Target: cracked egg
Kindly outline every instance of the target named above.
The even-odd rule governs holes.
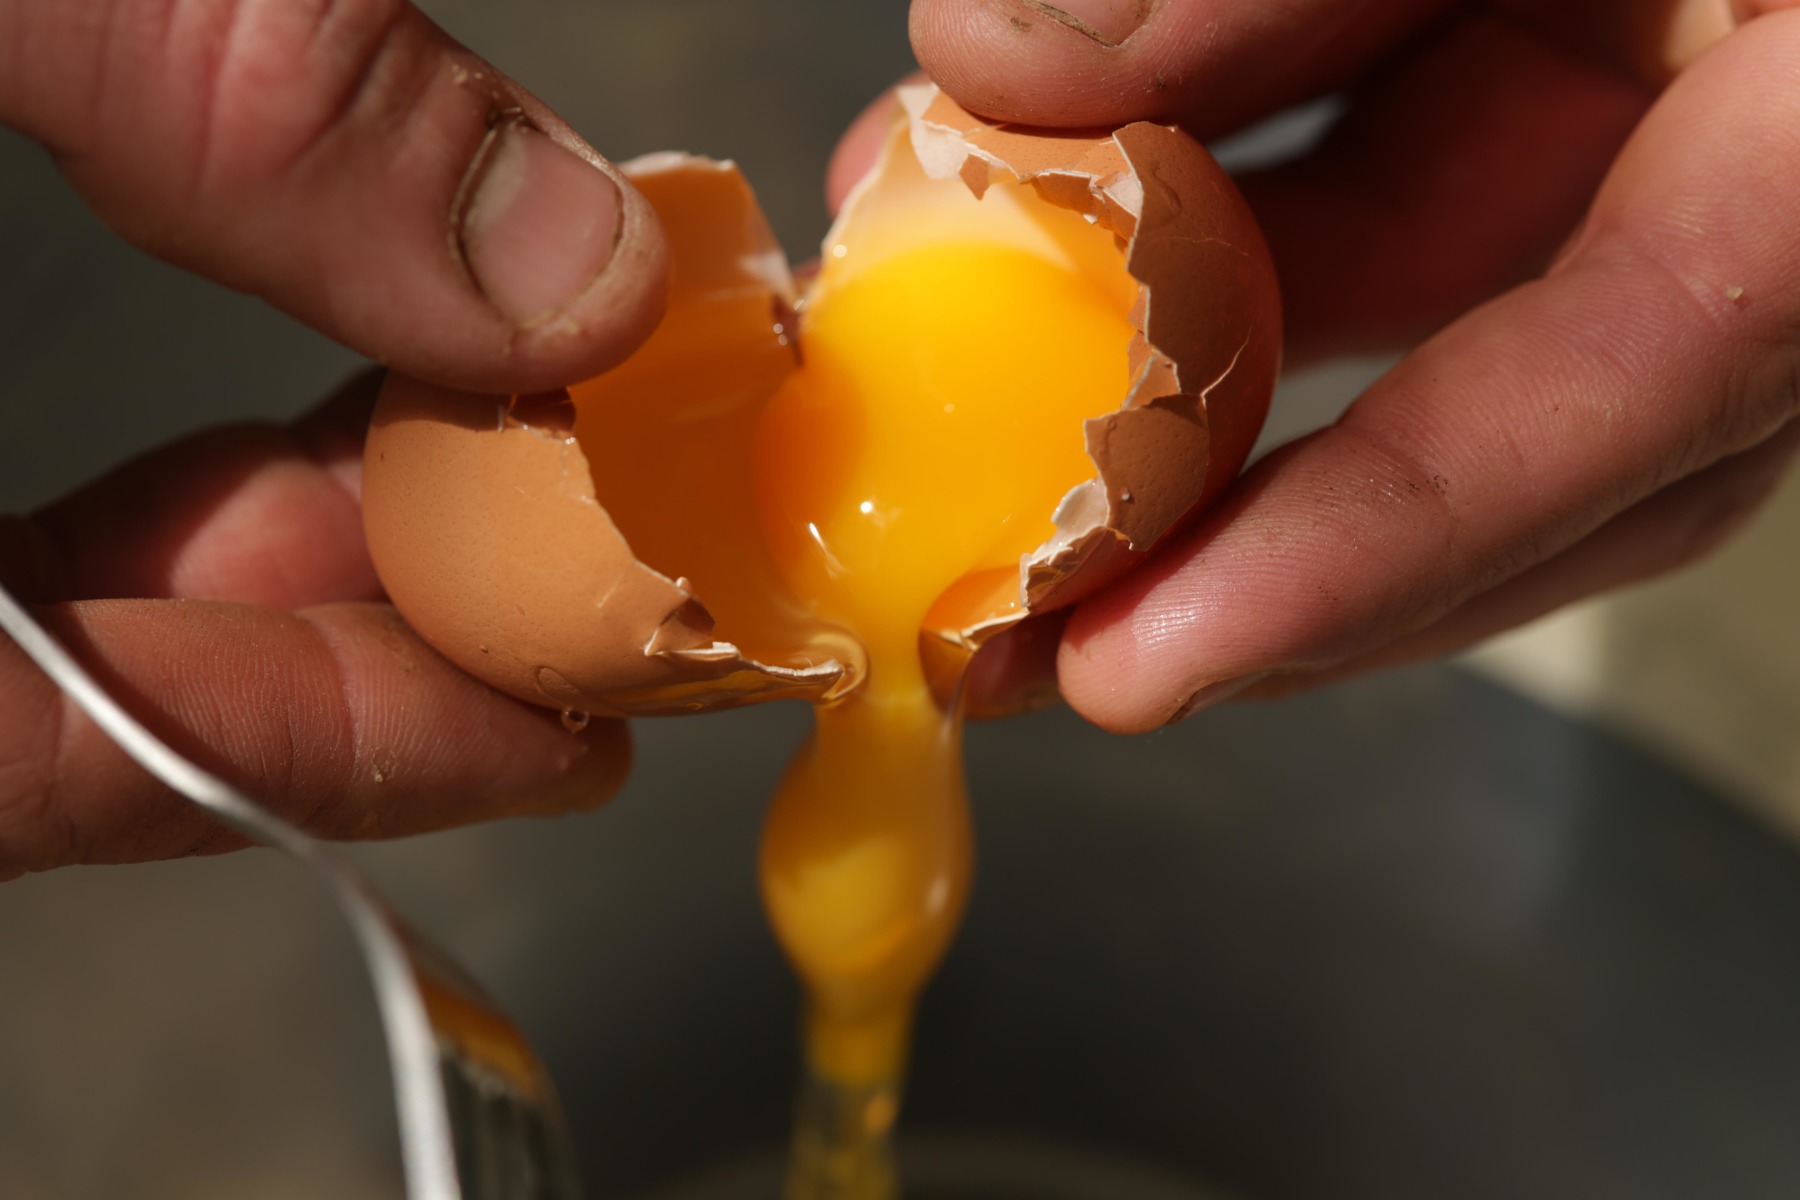
[[[661,715],[797,696],[817,703],[817,732],[789,772],[769,816],[762,851],[763,894],[779,939],[808,989],[807,1068],[837,1103],[866,1104],[870,1146],[892,1117],[913,999],[948,942],[967,891],[971,860],[955,707],[962,670],[985,639],[1028,615],[1071,604],[1120,575],[1213,500],[1242,467],[1262,422],[1277,371],[1281,324],[1273,268],[1255,223],[1227,175],[1182,131],[1142,122],[1105,134],[1034,131],[985,122],[927,86],[903,89],[891,139],[827,237],[817,275],[800,290],[736,167],[681,154],[648,155],[623,168],[662,219],[673,257],[668,313],[647,342],[617,369],[559,394],[479,398],[396,377],[383,390],[367,448],[364,500],[370,549],[394,604],[429,642],[464,669],[517,698],[583,714]]]

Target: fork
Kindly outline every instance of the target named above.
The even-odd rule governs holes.
[[[546,1071],[521,1033],[469,975],[404,921],[346,857],[180,755],[130,714],[0,585],[0,626],[96,724],[151,775],[250,839],[294,856],[324,886],[351,927],[374,988],[392,1074],[407,1200],[577,1200],[579,1188],[563,1115]]]

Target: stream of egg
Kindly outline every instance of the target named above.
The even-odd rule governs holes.
[[[577,430],[601,502],[645,560],[671,576],[685,571],[720,620],[719,634],[754,659],[789,662],[797,629],[818,631],[818,657],[834,657],[847,634],[864,649],[862,675],[842,701],[817,707],[814,735],[784,776],[766,823],[759,864],[762,895],[774,931],[806,991],[803,1083],[786,1200],[886,1200],[898,1194],[887,1138],[898,1111],[915,1001],[953,937],[969,890],[973,855],[961,756],[960,714],[939,707],[920,661],[920,633],[935,602],[961,584],[982,598],[970,612],[997,616],[986,596],[1017,594],[1018,562],[1054,532],[1050,516],[1068,490],[1094,476],[1082,431],[1085,419],[1116,410],[1127,387],[1133,282],[1120,265],[1108,280],[1080,270],[1045,240],[1043,252],[973,240],[926,241],[865,264],[854,247],[829,255],[798,327],[799,350],[769,335],[767,291],[691,285],[638,356],[575,390]]]
[[[849,632],[867,651],[867,675],[847,699],[817,708],[814,735],[788,770],[768,815],[760,856],[761,892],[776,935],[804,984],[806,1073],[786,1200],[884,1200],[897,1194],[887,1141],[898,1108],[914,1004],[955,933],[969,891],[973,854],[961,752],[961,714],[939,707],[920,662],[919,638],[929,610],[946,589],[977,572],[1017,573],[1019,560],[1054,532],[1049,516],[1068,489],[1094,475],[1081,434],[1083,419],[1116,409],[1125,389],[1129,325],[1117,297],[1048,259],[1001,245],[952,242],[918,247],[834,281],[830,262],[801,328],[802,363],[762,411],[754,446],[755,491],[763,532],[790,592],[812,604],[815,618]]]

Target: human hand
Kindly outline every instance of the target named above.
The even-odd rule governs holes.
[[[1309,96],[1349,88],[1349,110],[1319,146],[1300,160],[1240,178],[1270,240],[1287,300],[1288,362],[1417,344],[1331,427],[1257,464],[1203,520],[1135,573],[1055,623],[1025,627],[978,662],[977,707],[1003,707],[1055,681],[1085,717],[1115,731],[1144,731],[1235,694],[1272,694],[1463,647],[1568,602],[1690,562],[1730,534],[1776,485],[1800,445],[1800,33],[1800,14],[1777,0],[1555,3],[1550,0],[1312,0],[1274,7],[1237,0],[1068,0],[1059,11],[1032,0],[913,0],[912,31],[919,62],[967,107],[998,118],[1048,125],[1114,125],[1140,118],[1174,120],[1210,139]],[[855,175],[862,132],[847,138],[836,186]]]
[[[536,100],[400,2],[0,0],[0,120],[43,142],[81,195],[116,231],[156,255],[262,298],[384,364],[457,387],[496,392],[545,390],[603,370],[628,354],[659,318],[667,261],[661,233],[644,199]],[[621,724],[595,720],[581,733],[469,681],[426,649],[385,606],[363,544],[357,500],[362,436],[374,390],[366,378],[290,428],[247,426],[204,433],[145,458],[28,518],[0,518],[0,579],[18,591],[100,677],[175,744],[314,831],[331,836],[396,836],[506,813],[593,805],[609,796],[625,773],[630,747]],[[8,640],[0,639],[0,878],[71,863],[157,858],[224,848],[237,839],[147,778],[67,703]]]

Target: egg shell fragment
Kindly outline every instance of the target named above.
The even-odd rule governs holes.
[[[1265,419],[1280,364],[1281,312],[1273,265],[1258,226],[1228,175],[1195,140],[1177,128],[1139,121],[1108,134],[1023,129],[978,118],[929,85],[901,89],[914,154],[932,179],[959,179],[978,197],[1000,180],[1028,184],[1049,204],[1079,212],[1118,238],[1140,292],[1130,320],[1138,332],[1130,349],[1130,388],[1119,411],[1087,422],[1085,442],[1098,474],[1066,496],[1055,515],[1057,534],[1021,562],[1020,606],[988,620],[961,624],[940,619],[926,632],[967,651],[1024,616],[1073,604],[1123,574],[1170,533],[1192,520],[1241,471]]]
[[[987,123],[927,86],[900,90],[905,114],[872,174],[855,189],[826,243],[837,246],[877,204],[885,175],[911,173],[959,182],[978,198],[1000,181],[1024,184],[1045,202],[1081,214],[1113,235],[1138,288],[1127,393],[1118,411],[1085,423],[1085,439],[1097,476],[1069,492],[1055,514],[1056,534],[1010,573],[971,577],[944,594],[920,634],[928,673],[944,695],[978,644],[1026,616],[1071,604],[1116,578],[1218,495],[1242,467],[1266,413],[1279,363],[1280,312],[1272,265],[1259,231],[1230,179],[1198,144],[1178,129],[1139,122],[1110,134],[1039,131]],[[565,397],[479,397],[392,376],[377,408],[366,458],[365,507],[371,554],[395,604],[424,637],[461,668],[518,698],[545,705],[608,714],[667,714],[791,697],[827,699],[855,681],[855,650],[833,657],[798,646],[788,662],[753,661],[719,638],[702,596],[639,561],[596,495]],[[788,267],[735,166],[666,153],[624,165],[633,180],[655,181],[674,262],[671,305],[707,289],[759,292],[778,315],[795,302]]]

